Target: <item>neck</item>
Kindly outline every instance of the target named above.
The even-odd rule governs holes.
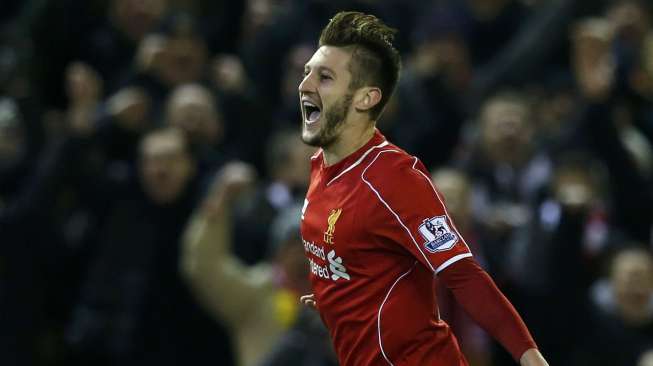
[[[330,166],[339,162],[366,144],[374,136],[375,130],[375,122],[366,122],[366,123],[359,124],[364,126],[364,128],[355,130],[346,130],[341,133],[339,138],[330,145],[323,147],[323,153],[325,165]]]

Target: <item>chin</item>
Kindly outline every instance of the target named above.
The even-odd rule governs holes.
[[[302,141],[307,145],[314,147],[322,147],[322,146],[319,142],[314,139],[310,139],[302,138]]]
[[[333,131],[325,130],[325,126],[321,126],[323,127],[313,133],[308,132],[304,127],[301,138],[304,143],[310,146],[325,148],[327,148],[335,142],[338,136],[334,134]]]
[[[305,131],[303,131],[301,137],[302,141],[309,146],[319,147],[323,146],[320,144],[321,136],[318,134],[312,134],[308,133]]]

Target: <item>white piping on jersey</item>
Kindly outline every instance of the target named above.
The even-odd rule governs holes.
[[[389,289],[383,301],[380,306],[378,311],[377,320],[378,340],[380,349],[383,356],[387,362],[390,366],[394,366],[392,362],[390,361],[383,348],[382,342],[381,331],[381,313],[384,306],[392,291],[395,286],[400,280],[411,272],[415,267],[418,262],[416,260],[413,265],[408,270],[398,277]]]
[[[464,253],[455,256],[449,259],[439,266],[436,270],[436,274],[448,267],[450,265],[464,258],[470,257],[473,255],[470,253]]]
[[[444,201],[439,194],[435,188],[431,179],[427,176],[420,170],[415,167],[418,161],[418,157],[414,157],[415,160],[412,166],[413,169],[415,170],[425,178],[431,187],[435,195],[440,202],[445,212],[445,214],[449,219],[449,221],[458,235],[458,237],[462,240],[463,244],[467,247],[468,252],[471,253],[471,251],[465,240],[455,225],[449,214],[446,206]],[[440,271],[436,271],[436,273],[438,272]]]
[[[322,152],[322,149],[321,148],[317,150],[310,158],[312,160],[316,159]]]
[[[365,152],[359,159],[332,179],[325,185],[328,186],[335,180],[351,170],[362,162],[365,157],[374,149],[383,147],[389,145],[388,140],[384,141],[380,144],[372,147]]]
[[[379,192],[373,187],[371,183],[364,178],[366,172],[378,158],[382,153],[389,152],[394,152],[399,153],[399,150],[384,150],[379,152],[369,165],[365,168],[361,174],[361,178],[374,192],[379,199],[391,213],[392,213],[399,223],[405,230],[408,234],[412,241],[420,252],[431,269],[431,270],[435,272],[435,270],[425,254],[422,250],[420,246],[416,241],[412,234],[405,224],[402,221],[398,215],[388,204],[381,196]]]

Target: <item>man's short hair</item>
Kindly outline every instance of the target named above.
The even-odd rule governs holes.
[[[349,67],[352,77],[350,85],[351,90],[365,86],[375,86],[381,89],[382,97],[379,103],[370,110],[371,119],[377,119],[383,110],[394,90],[398,81],[401,68],[401,60],[397,50],[392,43],[397,30],[388,26],[375,16],[357,12],[348,11],[337,13],[330,21],[322,31],[319,40],[319,46],[330,46],[352,48],[352,56]]]

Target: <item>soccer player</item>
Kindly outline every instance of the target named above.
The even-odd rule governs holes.
[[[318,49],[305,66],[305,75],[299,87],[302,115],[302,141],[320,148],[312,158],[311,182],[301,214],[301,232],[305,253],[309,261],[313,294],[302,297],[302,302],[316,307],[330,332],[341,366],[412,365],[468,365],[448,324],[440,320],[434,289],[435,274],[452,291],[457,302],[491,335],[501,343],[521,365],[547,365],[521,318],[486,273],[479,266],[448,214],[443,201],[422,163],[385,139],[374,126],[396,85],[401,67],[398,53],[392,44],[395,31],[373,16],[355,12],[340,12],[322,30]]]

